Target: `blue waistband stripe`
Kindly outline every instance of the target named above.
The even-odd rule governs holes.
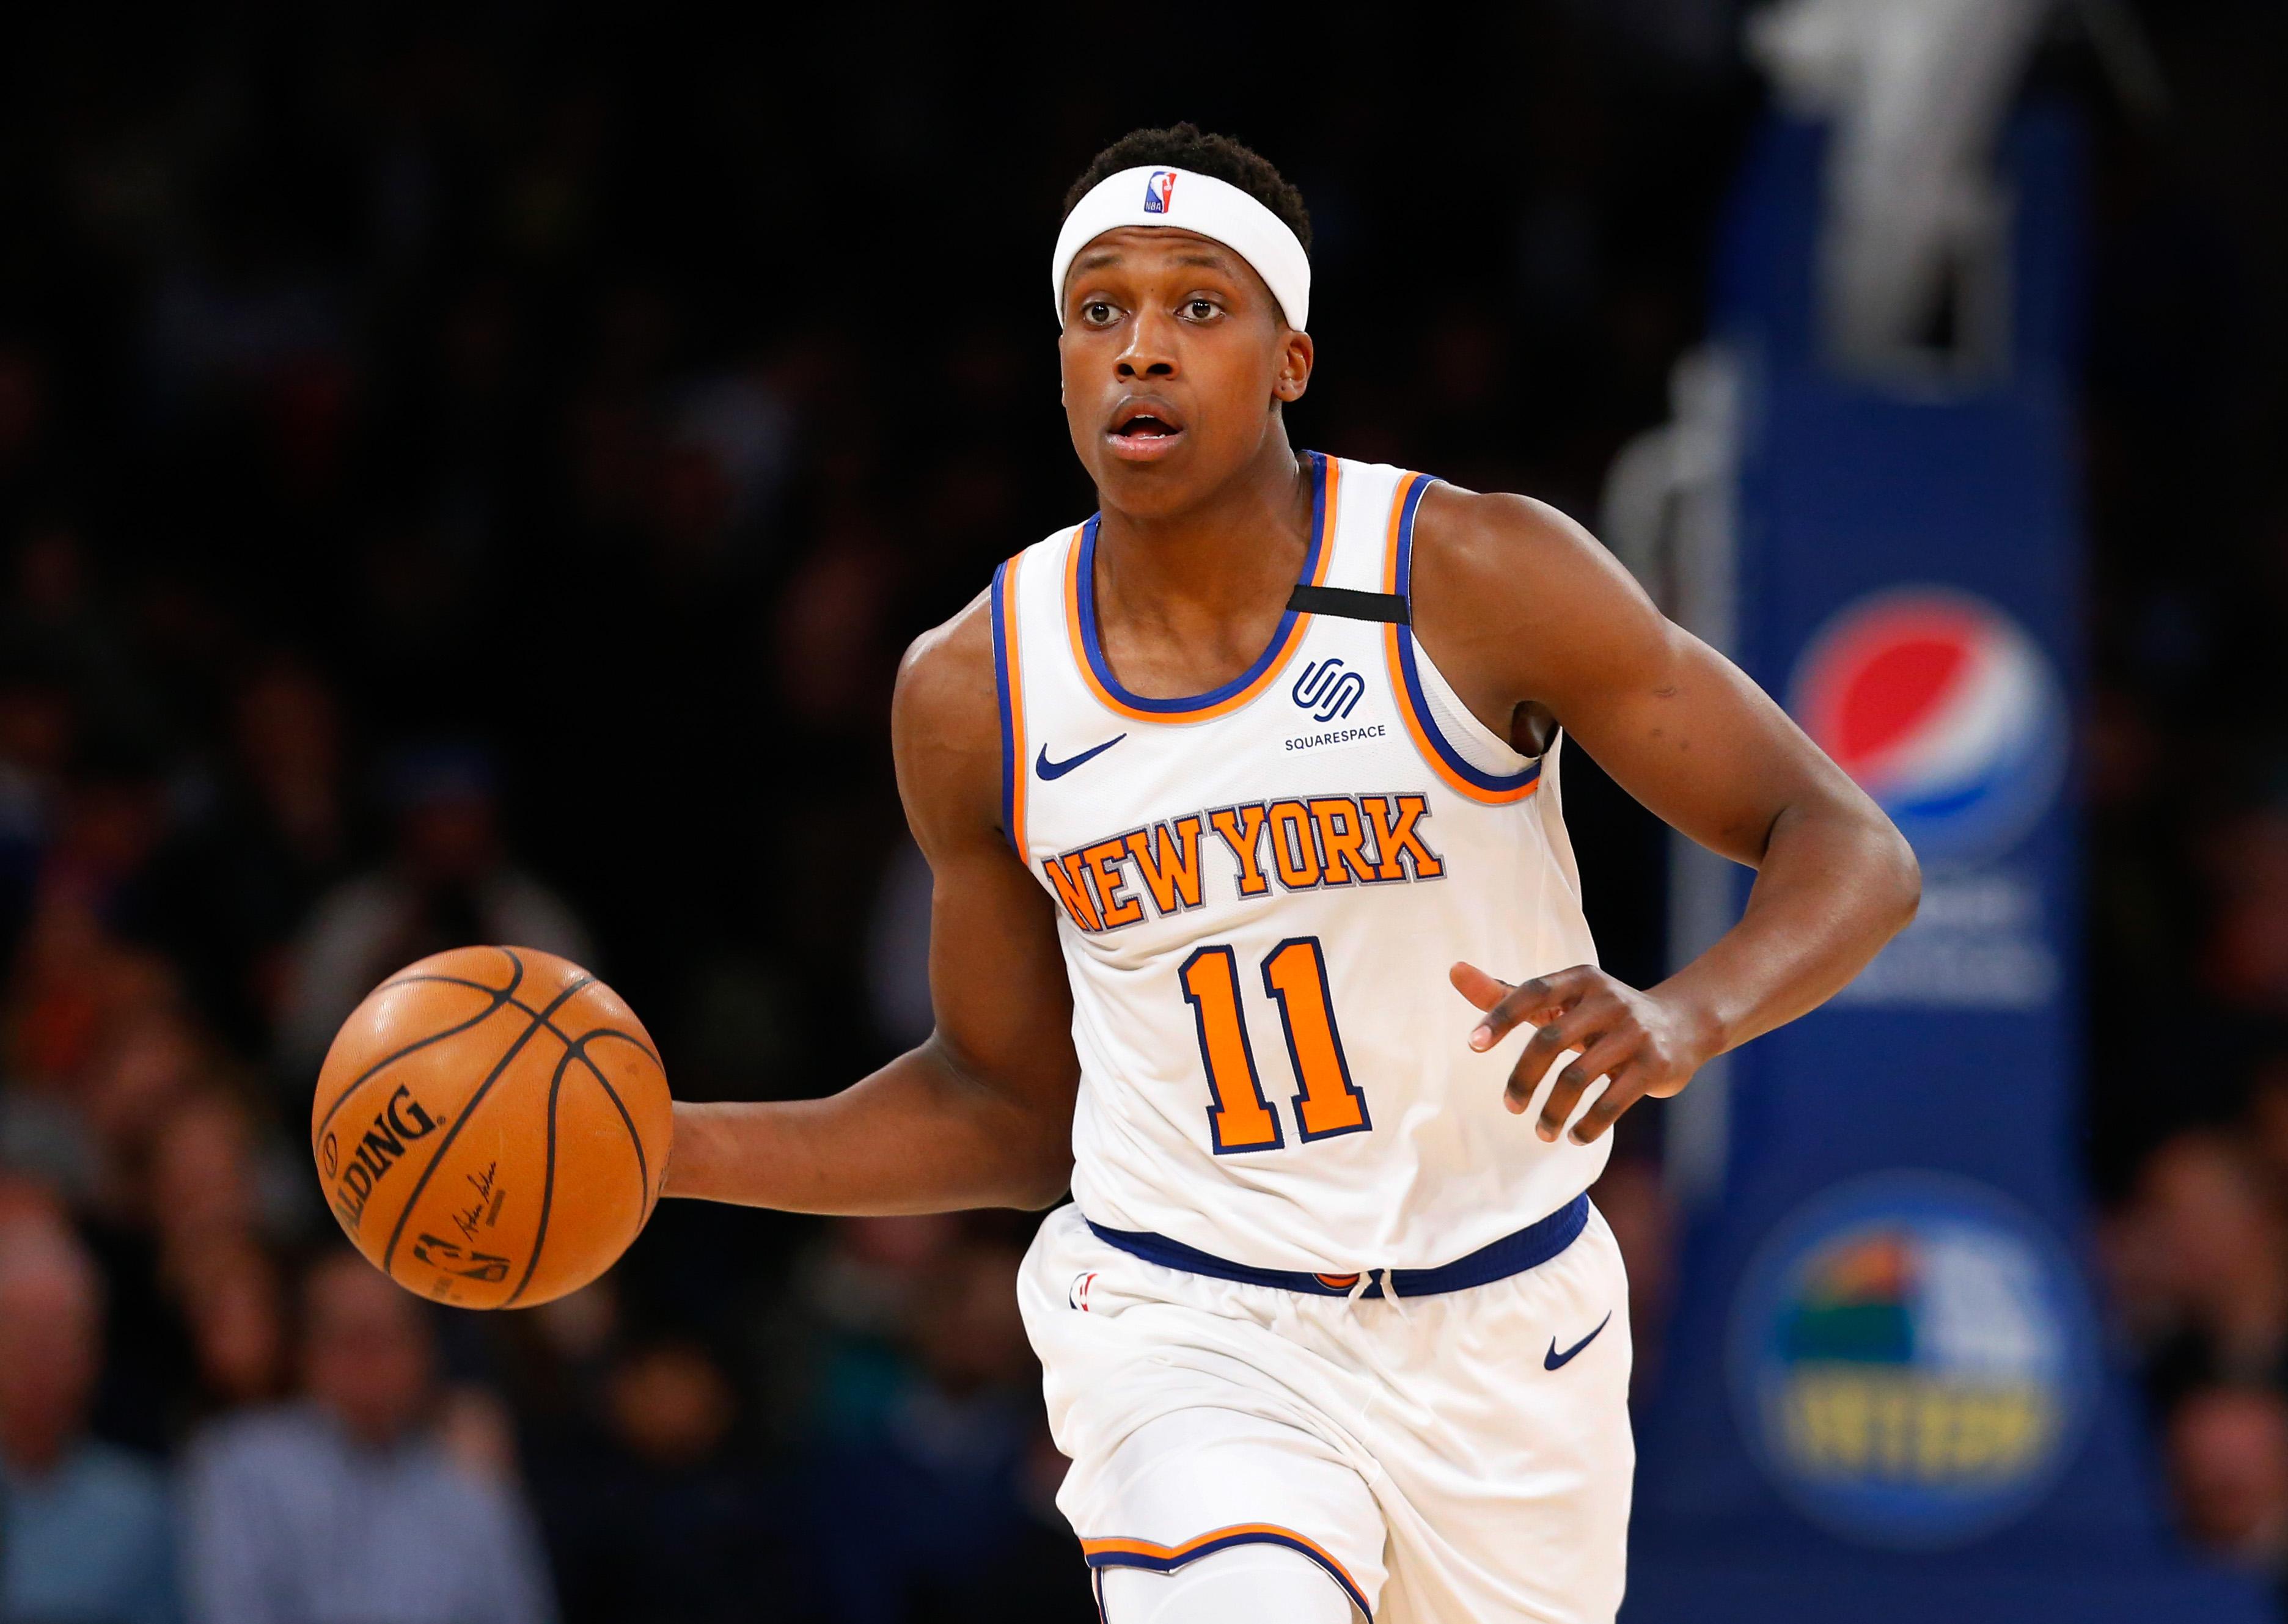
[[[1585,1192],[1547,1216],[1447,1264],[1424,1269],[1394,1269],[1389,1271],[1397,1295],[1402,1299],[1442,1294],[1486,1285],[1538,1266],[1563,1252],[1585,1229],[1591,1206]],[[1263,1269],[1233,1263],[1152,1232],[1116,1230],[1089,1222],[1089,1229],[1104,1242],[1159,1265],[1243,1284],[1276,1287],[1307,1295],[1339,1297],[1351,1295],[1354,1287],[1310,1271]],[[1379,1275],[1360,1295],[1376,1299],[1385,1295]]]

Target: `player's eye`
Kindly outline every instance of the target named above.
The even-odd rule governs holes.
[[[1092,326],[1100,326],[1108,324],[1115,318],[1115,310],[1109,302],[1102,300],[1092,300],[1084,302],[1081,312],[1084,321]]]
[[[1212,299],[1203,297],[1196,297],[1185,302],[1183,308],[1185,315],[1189,319],[1197,321],[1204,321],[1212,319],[1219,313],[1219,306]]]

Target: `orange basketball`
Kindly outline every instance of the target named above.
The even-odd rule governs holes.
[[[424,958],[383,984],[348,1018],[330,1049],[313,1101],[312,1144],[322,1189],[338,1220],[365,1256],[409,1291],[462,1308],[536,1305],[584,1286],[611,1266],[640,1232],[661,1192],[671,1137],[671,1104],[661,1062],[645,1029],[616,994],[574,964],[529,947],[469,947]]]

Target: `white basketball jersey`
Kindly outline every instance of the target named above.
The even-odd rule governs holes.
[[[1478,1015],[1447,980],[1457,959],[1512,981],[1594,960],[1559,804],[1556,752],[1523,758],[1471,716],[1402,623],[1291,610],[1253,667],[1217,691],[1182,700],[1144,699],[1121,687],[1096,635],[1093,520],[1030,546],[996,573],[992,602],[1004,743],[1005,826],[1019,855],[1057,904],[1082,1075],[1074,1131],[1076,1204],[1096,1224],[1154,1233],[1249,1266],[1330,1273],[1443,1265],[1551,1213],[1590,1185],[1610,1145],[1545,1144],[1502,1103],[1504,1084],[1530,1028],[1480,1055],[1466,1045]],[[1316,489],[1307,584],[1402,596],[1424,476],[1310,454]]]

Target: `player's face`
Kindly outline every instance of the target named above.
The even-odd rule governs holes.
[[[1177,511],[1216,488],[1265,452],[1267,440],[1279,432],[1278,406],[1303,393],[1312,360],[1311,340],[1287,327],[1275,298],[1257,273],[1232,250],[1189,233],[1150,226],[1111,231],[1085,246],[1068,273],[1060,351],[1065,407],[1074,446],[1108,505],[1140,514]]]

